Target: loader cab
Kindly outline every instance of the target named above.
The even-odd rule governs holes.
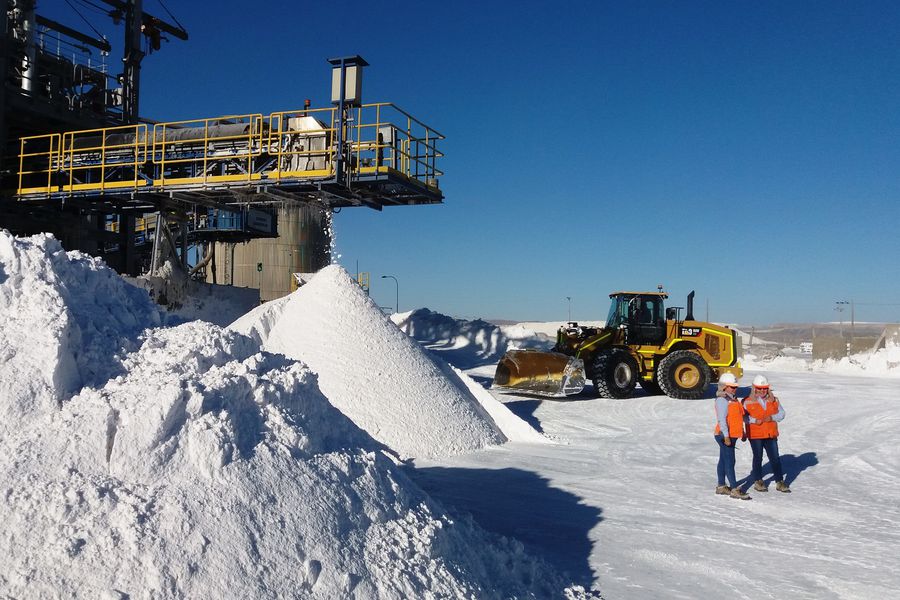
[[[607,327],[626,330],[627,344],[644,345],[660,345],[664,343],[666,338],[666,313],[664,304],[667,294],[660,292],[616,292],[609,295],[612,301],[606,324]]]

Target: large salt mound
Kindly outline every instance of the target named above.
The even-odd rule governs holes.
[[[0,407],[0,433],[41,412],[50,409],[85,385],[105,382],[117,367],[112,358],[124,349],[133,348],[138,335],[144,328],[160,324],[160,312],[144,291],[126,283],[101,261],[76,252],[67,253],[51,235],[39,235],[28,238],[17,238],[0,229],[0,396],[6,400]]]
[[[457,454],[505,442],[506,438],[485,410],[465,387],[454,384],[416,342],[397,328],[341,267],[334,265],[322,270],[308,283],[291,295],[259,307],[234,323],[231,328],[256,337],[267,351],[283,353],[306,363],[319,375],[319,386],[332,403],[363,429],[404,457],[430,458]]]
[[[83,390],[56,410],[18,424],[20,429],[0,442],[0,588],[11,597],[172,598],[299,598],[550,597],[561,590],[560,580],[544,566],[523,554],[519,544],[495,539],[467,522],[452,522],[378,449],[377,444],[325,400],[308,368],[281,356],[256,353],[257,344],[247,337],[199,322],[150,332],[139,349],[122,358],[123,373],[100,388]]]

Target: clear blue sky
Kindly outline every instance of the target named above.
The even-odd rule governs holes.
[[[424,306],[453,316],[544,320],[565,319],[569,295],[577,319],[603,318],[611,290],[665,286],[681,305],[685,294],[695,288],[701,316],[708,299],[711,320],[758,324],[786,321],[837,320],[834,300],[856,300],[856,319],[900,321],[900,135],[900,2],[343,2],[246,2],[186,3],[166,2],[190,33],[190,42],[172,41],[143,62],[142,114],[160,120],[293,109],[311,97],[314,107],[327,105],[330,73],[325,58],[359,53],[371,63],[365,78],[364,100],[396,102],[446,135],[443,186],[447,201],[440,206],[345,210],[336,216],[336,242],[343,266],[372,273],[372,295],[381,306],[394,305],[394,282],[378,278],[389,273],[399,279],[401,311]],[[62,0],[43,0],[38,8],[76,27],[80,20]],[[158,0],[145,0],[145,10],[165,16]],[[119,29],[97,17],[104,33]]]

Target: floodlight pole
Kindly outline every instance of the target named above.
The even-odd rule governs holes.
[[[842,314],[845,309],[844,306],[851,303],[847,301],[836,301],[835,303],[836,305],[835,310],[839,312],[840,324],[840,336],[843,341],[843,319]]]
[[[396,277],[391,275],[382,275],[381,278],[388,278],[393,279],[395,283],[396,305],[395,312],[399,314],[399,285],[398,281]]]
[[[566,298],[568,302],[568,322],[572,322],[571,315],[571,297],[567,296]]]

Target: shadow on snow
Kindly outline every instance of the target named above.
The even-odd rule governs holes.
[[[804,470],[817,465],[819,461],[815,452],[806,452],[800,455],[788,454],[784,454],[780,455],[785,484],[791,485]],[[767,462],[762,465],[762,476],[764,480],[768,477],[772,475],[772,470],[771,463]],[[738,480],[738,484],[742,486],[753,484],[749,474],[742,479]],[[774,481],[774,478],[770,478],[767,483]]]
[[[537,399],[531,399],[529,400],[518,400],[505,402],[504,406],[534,429],[540,433],[544,432],[539,419],[533,414],[541,404],[543,400]]]
[[[578,584],[590,587],[593,580],[589,559],[593,545],[588,536],[592,528],[602,520],[602,509],[584,504],[579,497],[549,485],[547,480],[532,472],[514,468],[492,469],[476,469],[441,467],[408,469],[408,474],[433,497],[453,512],[470,514],[479,525],[490,532],[519,540],[531,554],[545,560]]]

